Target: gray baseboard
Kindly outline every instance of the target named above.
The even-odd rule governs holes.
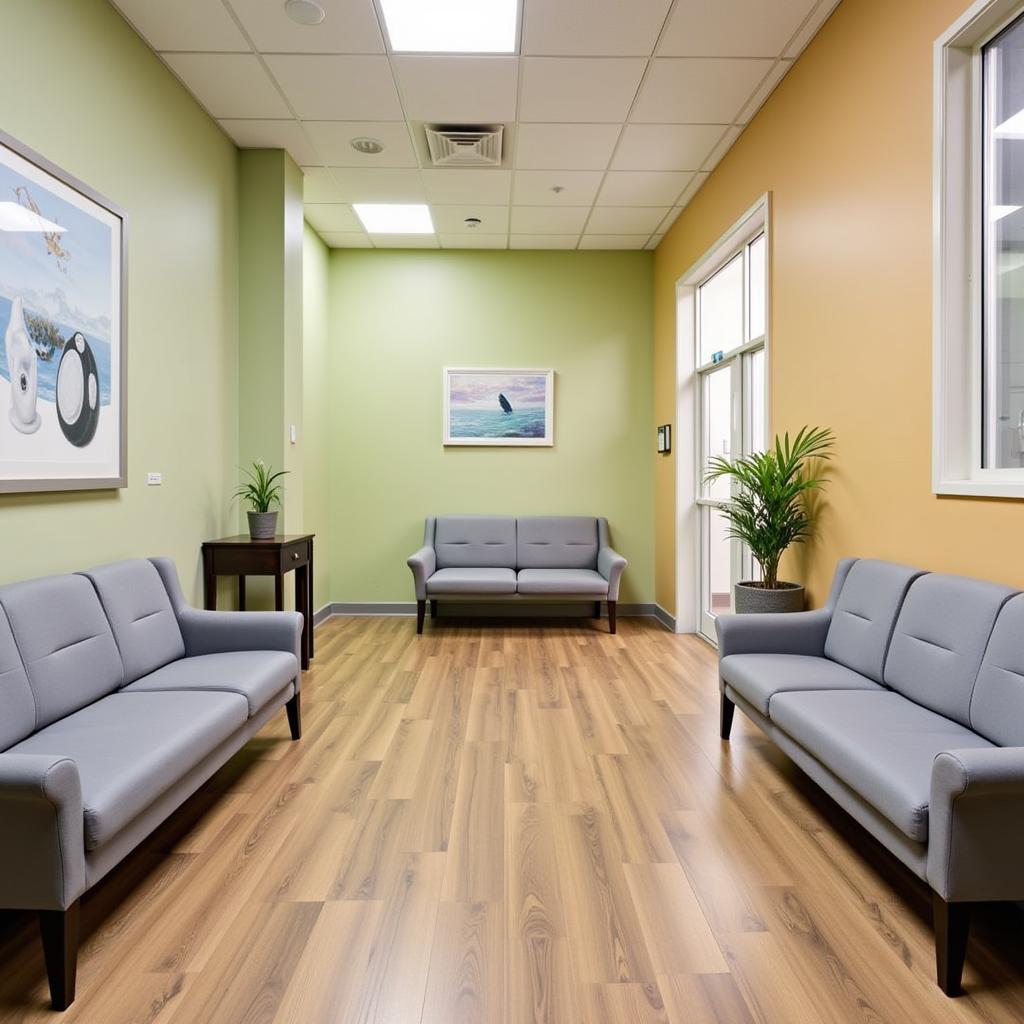
[[[591,617],[586,605],[575,603],[568,605],[523,602],[512,605],[489,604],[461,602],[456,605],[458,616],[545,617]],[[416,612],[416,602],[333,602],[322,607],[314,616],[314,625],[319,625],[328,618],[336,616],[414,616]],[[655,617],[662,621],[658,615],[658,606],[652,603],[619,603],[617,609],[618,617]],[[445,606],[451,609],[452,603],[442,601],[439,611],[442,616],[446,614]]]
[[[333,606],[330,602],[314,612],[313,621],[314,628],[320,625],[334,614],[332,610]]]
[[[656,603],[653,606],[653,616],[667,629],[674,634],[677,629],[677,625],[675,617],[670,614],[662,607]]]

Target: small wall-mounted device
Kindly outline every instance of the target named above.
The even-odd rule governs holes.
[[[298,439],[298,435],[297,426],[293,423],[289,428],[289,440],[291,445],[295,445]]]
[[[671,452],[671,424],[664,424],[657,427],[657,451],[661,454],[667,454]]]
[[[162,473],[158,472],[148,472],[146,480],[147,486],[158,486],[162,485]]]

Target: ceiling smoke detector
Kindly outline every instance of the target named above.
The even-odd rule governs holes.
[[[296,23],[306,26],[316,26],[322,23],[327,15],[324,8],[314,0],[286,0],[284,5],[287,15]]]
[[[482,221],[479,217],[472,216],[465,218],[464,222],[467,228],[474,229],[481,225]]]
[[[376,155],[381,153],[385,148],[383,143],[376,139],[368,137],[358,137],[351,140],[350,145],[358,152],[365,155]]]
[[[503,125],[449,127],[437,125],[424,125],[425,132],[432,163],[436,166],[500,166],[502,158]]]

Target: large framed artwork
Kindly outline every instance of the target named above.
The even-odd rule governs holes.
[[[125,279],[126,215],[117,206],[7,135],[0,131],[0,493],[126,487],[126,440]]]
[[[554,442],[554,371],[550,369],[489,369],[444,368],[444,445],[551,446]]]

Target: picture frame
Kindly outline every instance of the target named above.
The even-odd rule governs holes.
[[[554,369],[522,369],[445,367],[443,371],[443,445],[448,446],[469,446],[550,447],[554,445]]]
[[[657,427],[657,452],[660,454],[667,454],[671,453],[671,424],[664,424]]]
[[[122,208],[23,143],[0,130],[0,493],[13,493],[124,488],[127,483],[127,214]]]

